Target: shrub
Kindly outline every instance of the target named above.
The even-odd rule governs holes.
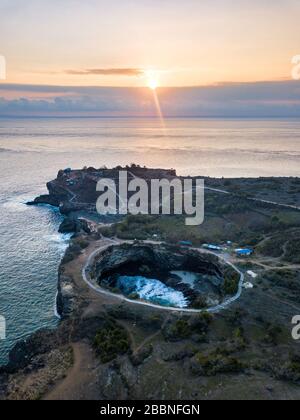
[[[191,367],[191,369],[194,374],[198,374],[206,376],[214,376],[220,373],[238,373],[244,370],[245,367],[237,358],[225,356],[216,352],[206,355],[199,352],[194,358]]]
[[[138,293],[133,293],[131,294],[127,297],[131,300],[138,300],[139,298],[139,297]]]
[[[191,336],[192,332],[192,330],[187,320],[180,319],[176,321],[167,325],[167,326],[164,330],[164,335],[167,340],[174,341],[178,341],[182,339],[185,339]]]
[[[82,240],[77,241],[78,246],[79,245],[81,249],[85,249],[89,246],[89,242],[85,240],[82,239]]]
[[[265,334],[264,341],[268,344],[277,345],[279,341],[280,335],[282,332],[282,328],[279,326],[270,324],[267,329],[266,336]]]
[[[209,326],[213,320],[213,316],[207,312],[203,312],[192,319],[191,323],[191,327],[193,331],[193,332],[203,334],[203,333],[206,334]]]
[[[234,277],[230,278],[226,277],[228,278],[225,278],[223,286],[223,291],[224,295],[236,295],[238,291],[239,282],[239,278],[238,277]]]
[[[127,353],[130,348],[130,344],[128,336],[126,331],[114,322],[108,322],[104,327],[104,328],[97,333],[94,340],[94,347],[103,364],[104,363],[107,363],[115,359],[118,355],[122,355]]]
[[[196,309],[202,309],[207,308],[207,301],[205,297],[203,296],[198,296],[193,302],[192,306]]]

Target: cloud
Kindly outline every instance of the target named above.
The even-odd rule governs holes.
[[[71,75],[85,75],[83,76],[92,75],[114,76],[123,76],[138,77],[143,75],[144,74],[144,70],[137,68],[110,68],[106,69],[102,68],[95,68],[97,69],[75,70],[68,70],[64,73]]]
[[[163,115],[171,117],[220,117],[235,118],[300,117],[300,82],[294,81],[280,82],[237,83],[212,86],[185,88],[162,88],[158,90],[158,94]],[[153,98],[153,92],[146,88],[113,88],[107,87],[55,86],[19,85],[0,84],[0,116],[92,116],[156,116],[157,114]]]

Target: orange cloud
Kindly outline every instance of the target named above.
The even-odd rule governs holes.
[[[144,70],[136,68],[110,68],[106,69],[100,68],[95,68],[97,69],[75,70],[68,70],[64,73],[71,75],[85,75],[83,76],[92,75],[117,76],[123,76],[138,77],[143,75],[144,74]]]

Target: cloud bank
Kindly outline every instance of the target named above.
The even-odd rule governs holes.
[[[149,89],[143,88],[74,87],[55,86],[11,85],[0,83],[0,116],[98,116],[151,117],[157,115],[153,94]],[[285,117],[300,117],[300,82],[293,81],[282,82],[238,83],[213,86],[185,88],[162,88],[157,90],[164,117],[226,117],[230,118]]]
[[[65,74],[74,75],[81,75],[86,76],[90,75],[115,76],[127,76],[132,77],[130,76],[137,77],[141,76],[145,73],[142,69],[134,68],[111,68],[109,69],[88,69],[79,71],[77,70],[66,70]]]

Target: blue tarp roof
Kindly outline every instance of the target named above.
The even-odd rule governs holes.
[[[253,253],[253,250],[251,249],[246,248],[244,249],[236,249],[236,253],[242,255],[248,255]]]

